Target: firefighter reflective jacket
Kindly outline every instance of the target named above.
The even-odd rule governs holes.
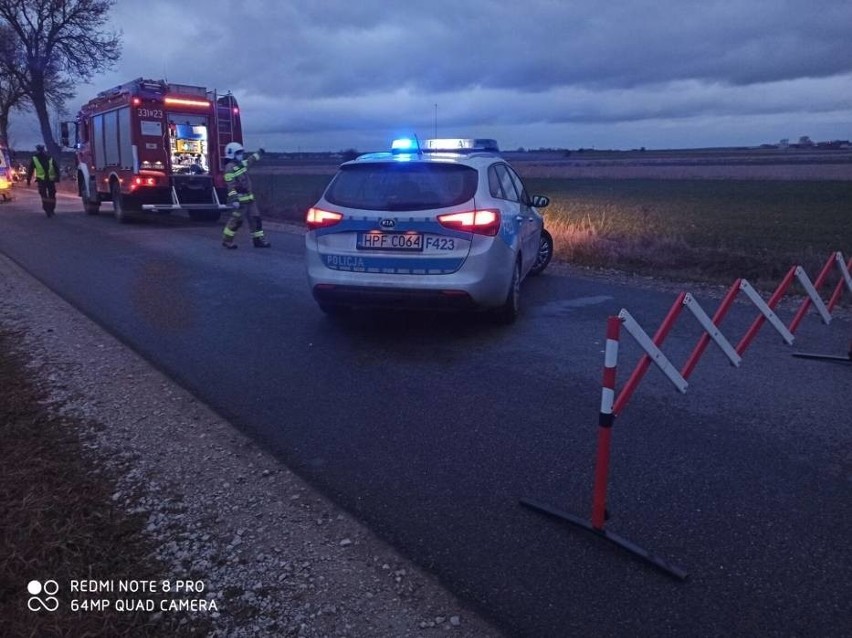
[[[235,202],[244,203],[253,202],[255,198],[252,191],[251,182],[248,173],[248,168],[254,163],[259,160],[261,156],[261,152],[256,152],[241,161],[230,160],[225,167],[224,178],[228,189],[227,200],[230,205]]]
[[[31,179],[33,175],[37,181],[43,181],[47,178],[52,182],[57,181],[58,174],[55,162],[52,157],[43,154],[41,155],[34,155],[32,158],[28,177]],[[45,168],[45,163],[47,166],[47,171]]]

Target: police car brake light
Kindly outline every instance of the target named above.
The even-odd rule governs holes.
[[[341,213],[311,207],[307,213],[306,222],[308,229],[311,230],[332,226],[338,223],[344,218]]]
[[[499,211],[488,209],[478,210],[440,215],[437,218],[440,224],[447,228],[491,236],[495,236],[500,228],[501,220]]]
[[[474,152],[476,151],[499,152],[499,147],[495,139],[475,138],[433,138],[425,140],[425,146],[424,150],[435,152]]]

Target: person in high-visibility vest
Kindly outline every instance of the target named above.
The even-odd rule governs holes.
[[[44,146],[40,144],[36,146],[36,154],[32,157],[27,172],[27,185],[31,186],[31,180],[35,177],[44,212],[51,218],[54,214],[56,203],[56,188],[55,184],[59,179],[59,172],[57,162],[46,151]]]
[[[231,142],[225,146],[225,157],[226,161],[224,178],[227,189],[227,202],[233,209],[230,217],[224,229],[222,243],[225,248],[232,249],[237,248],[234,238],[243,221],[241,209],[245,210],[253,229],[251,233],[254,246],[258,248],[267,248],[272,246],[265,238],[260,215],[251,186],[251,182],[248,175],[248,169],[252,164],[260,159],[264,152],[262,148],[244,159],[244,150],[242,144]]]

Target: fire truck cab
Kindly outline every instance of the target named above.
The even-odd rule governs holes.
[[[243,143],[239,108],[235,97],[229,93],[222,95],[202,87],[139,78],[100,93],[82,107],[75,121],[61,123],[62,144],[70,147],[70,127],[74,127],[74,144],[77,160],[77,186],[86,214],[98,214],[102,202],[111,200],[117,220],[124,223],[135,213],[168,213],[184,210],[193,220],[215,221],[225,209],[224,146],[233,141]]]

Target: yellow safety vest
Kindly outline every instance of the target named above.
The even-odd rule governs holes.
[[[37,156],[33,156],[33,162],[35,169],[35,178],[38,180],[45,180],[45,170]],[[55,164],[52,158],[49,158],[48,163],[48,174],[50,181],[56,181],[56,169]]]

